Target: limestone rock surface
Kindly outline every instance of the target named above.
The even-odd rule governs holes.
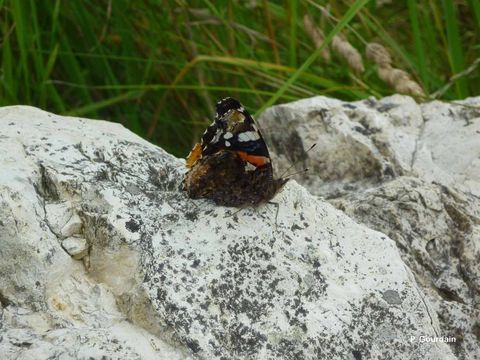
[[[274,359],[455,359],[450,345],[440,342],[418,342],[420,336],[437,337],[442,335],[441,323],[430,299],[400,255],[396,243],[387,236],[355,222],[341,211],[312,195],[293,180],[274,198],[277,205],[267,204],[240,210],[216,206],[207,200],[190,200],[181,189],[185,163],[141,139],[117,124],[55,115],[30,107],[14,106],[0,109],[0,327],[0,353],[4,359],[103,359]],[[455,296],[468,300],[468,294],[459,289]],[[68,246],[73,237],[77,246]]]
[[[275,154],[277,167],[280,173],[294,162],[311,169],[308,173],[296,177],[309,191],[328,201],[359,222],[384,233],[395,240],[403,259],[412,271],[439,319],[442,336],[455,337],[457,341],[448,343],[455,355],[462,359],[480,359],[480,97],[450,103],[434,102],[418,104],[410,97],[397,95],[376,101],[372,99],[349,103],[323,97],[317,97],[274,107],[267,110],[259,120]],[[306,152],[312,143],[318,143],[314,150]]]

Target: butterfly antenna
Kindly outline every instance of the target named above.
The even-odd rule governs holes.
[[[295,175],[302,173],[308,172],[309,170],[309,168],[304,168],[303,170],[299,171],[289,174],[284,177],[281,178],[286,179],[287,179]]]
[[[288,168],[284,171],[280,177],[281,178],[287,178],[300,173],[307,172],[308,170],[308,168],[306,168],[300,171],[296,172],[293,173],[286,176],[284,175],[289,171],[301,160],[299,160],[294,163]],[[316,143],[310,146],[310,148],[304,153],[308,153],[311,150],[316,146]]]

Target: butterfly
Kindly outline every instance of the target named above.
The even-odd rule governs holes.
[[[184,179],[184,189],[190,198],[204,198],[211,199],[218,205],[238,207],[253,206],[269,201],[283,186],[289,180],[284,178],[274,178],[271,158],[266,144],[253,118],[240,102],[230,97],[217,101],[215,120],[204,132],[200,143],[196,143],[186,160],[187,172]]]

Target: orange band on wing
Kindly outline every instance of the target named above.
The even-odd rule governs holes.
[[[270,162],[270,160],[268,157],[255,155],[249,155],[248,153],[241,151],[235,151],[239,156],[242,160],[246,161],[253,165],[257,167],[263,166]]]
[[[186,166],[189,168],[193,167],[194,164],[200,159],[202,151],[201,145],[198,142],[191,151],[187,157],[186,162]]]

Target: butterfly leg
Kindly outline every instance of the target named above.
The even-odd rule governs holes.
[[[241,207],[232,213],[230,213],[223,218],[225,218],[232,217],[245,208]]]

